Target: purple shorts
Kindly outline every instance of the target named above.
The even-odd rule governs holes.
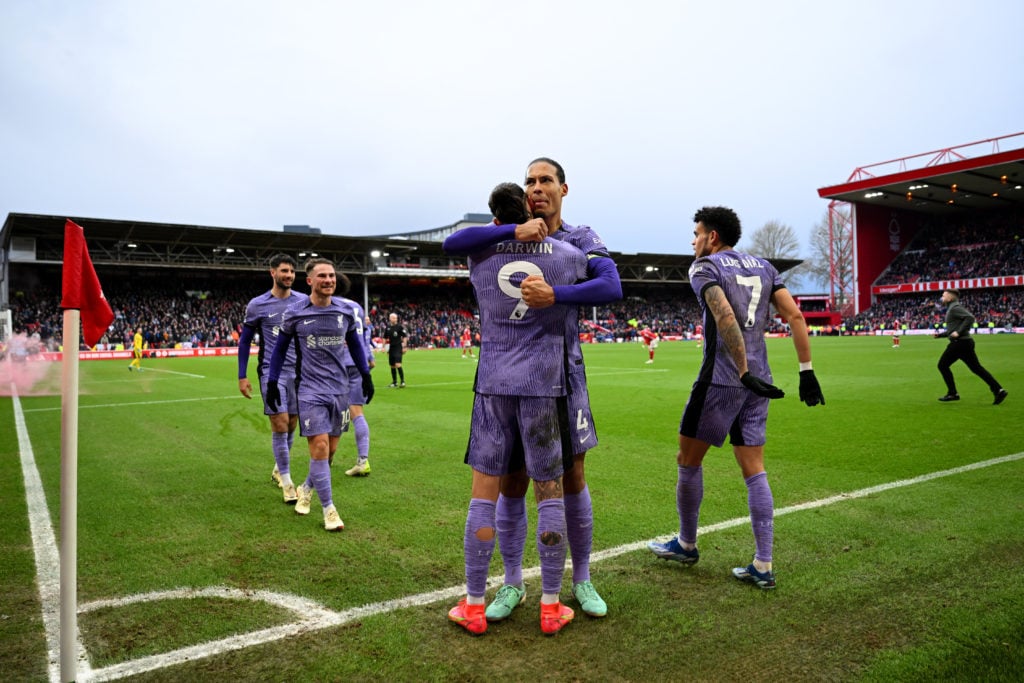
[[[318,397],[314,400],[300,399],[298,408],[300,435],[304,437],[308,437],[326,433],[332,436],[340,436],[347,426],[349,421],[348,401],[346,396],[342,395]]]
[[[348,404],[362,406],[365,402],[365,397],[362,390],[362,377],[358,369],[354,366],[346,367],[349,387],[348,400]]]
[[[267,416],[286,412],[290,415],[294,415],[298,414],[298,400],[294,377],[282,376],[278,381],[278,385],[281,398],[280,403],[276,411],[269,408],[264,398],[264,414]],[[265,376],[260,378],[260,390],[262,396],[266,397],[266,385],[267,379]]]
[[[527,473],[530,478],[537,481],[551,481],[563,475],[563,454],[558,405],[560,398],[506,396],[475,394],[474,403],[466,462],[476,470],[485,474],[499,476],[508,472],[513,448],[518,441],[522,442]]]
[[[585,453],[598,445],[598,440],[592,412],[590,406],[585,372],[581,369],[568,372],[569,384],[569,390],[567,396],[569,425],[571,437],[573,454]]]
[[[766,427],[769,399],[757,395],[745,387],[738,387],[715,385],[698,382],[694,384],[683,412],[679,431],[681,435],[699,440],[721,448],[728,434],[732,446],[764,446],[766,439]]]

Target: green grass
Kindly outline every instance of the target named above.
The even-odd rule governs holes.
[[[527,605],[479,639],[446,622],[450,599],[363,616],[338,625],[135,675],[131,680],[552,680],[1022,680],[1024,674],[1024,596],[1018,559],[1024,554],[1024,460],[1017,460],[777,516],[775,558],[779,588],[766,594],[732,580],[729,569],[748,562],[754,546],[747,523],[701,535],[701,563],[689,568],[658,560],[644,550],[615,553],[592,566],[593,580],[610,606],[607,619],[578,618],[554,639],[541,636],[536,620],[539,579],[529,579]],[[463,464],[475,364],[450,351],[411,351],[406,358],[408,389],[389,391],[385,359],[374,373],[379,393],[368,409],[373,475],[355,480],[341,474],[354,460],[355,442],[346,434],[336,457],[333,495],[347,527],[341,535],[324,533],[318,504],[307,519],[294,515],[270,481],[269,427],[259,404],[237,395],[233,358],[150,360],[143,374],[128,374],[123,361],[81,363],[78,556],[79,605],[154,591],[216,587],[296,595],[336,612],[458,586],[463,582],[462,537],[471,471]],[[945,342],[908,336],[897,351],[883,338],[818,338],[813,341],[815,365],[828,405],[809,409],[798,401],[796,360],[790,340],[768,340],[776,379],[788,397],[772,404],[766,460],[777,509],[1024,451],[1024,337],[1003,335],[978,339],[981,362],[1011,391],[1006,403],[994,408],[985,385],[958,363],[959,404],[936,402],[945,390],[935,366]],[[693,343],[665,343],[649,367],[640,345],[597,345],[585,349],[600,444],[586,459],[596,518],[595,552],[674,533],[677,427],[701,354]],[[264,602],[199,597],[105,607],[80,614],[82,637],[95,669],[293,622],[296,617]],[[0,398],[0,668],[11,681],[47,679],[44,633],[11,398]],[[40,393],[19,399],[54,526],[58,525],[60,478],[60,367],[53,367]],[[728,447],[707,455],[702,527],[746,516],[746,490]],[[293,469],[300,479],[308,469],[304,440],[297,440]],[[524,564],[537,566],[536,551],[530,541]],[[502,572],[497,552],[491,574]]]

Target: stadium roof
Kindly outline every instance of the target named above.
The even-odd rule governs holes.
[[[0,232],[0,247],[5,263],[61,264],[63,257],[63,232],[66,218],[70,218],[84,228],[91,256],[97,266],[149,267],[182,269],[265,270],[270,256],[280,252],[291,254],[301,260],[314,254],[333,260],[342,272],[351,275],[402,277],[466,277],[466,259],[445,255],[440,242],[409,238],[417,234],[368,237],[333,236],[308,232],[276,231],[33,214],[10,213]],[[623,282],[688,283],[688,271],[694,256],[674,254],[626,254],[612,252]],[[782,272],[799,264],[800,260],[779,260],[774,263]],[[472,224],[464,219],[450,227]]]
[[[1024,132],[874,164],[855,169],[846,183],[818,189],[819,197],[859,204],[868,204],[941,215],[964,211],[974,212],[1024,206]],[[1015,149],[1000,151],[1006,145],[1020,145]]]

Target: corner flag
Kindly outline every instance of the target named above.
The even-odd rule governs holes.
[[[97,344],[114,319],[114,314],[104,295],[88,252],[83,229],[68,218],[65,225],[65,233],[61,309],[80,309],[84,343],[91,347]]]
[[[113,311],[105,298],[88,252],[83,229],[69,219],[66,219],[62,286],[63,330],[61,445],[60,528],[60,580],[59,653],[60,679],[62,683],[88,678],[88,659],[78,640],[77,607],[77,486],[79,363],[79,322],[82,323],[84,342],[91,347],[98,343],[114,319]]]

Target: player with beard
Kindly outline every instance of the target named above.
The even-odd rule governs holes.
[[[783,398],[784,392],[771,384],[772,377],[768,362],[765,332],[772,319],[771,306],[789,323],[799,366],[799,398],[809,406],[824,405],[824,398],[811,364],[811,349],[806,321],[775,267],[764,259],[733,250],[741,235],[741,225],[736,213],[726,207],[705,207],[696,212],[693,245],[695,257],[688,276],[701,308],[706,339],[702,364],[683,412],[679,432],[676,496],[680,533],[665,543],[651,542],[647,546],[657,557],[694,565],[700,557],[696,546],[699,512],[704,494],[702,462],[711,445],[721,447],[728,435],[746,485],[749,511],[756,549],[752,563],[732,570],[735,578],[763,589],[774,589],[776,582],[773,566],[773,497],[763,462],[769,399]]]
[[[270,290],[250,300],[247,305],[238,348],[238,388],[246,399],[252,399],[252,385],[246,375],[252,340],[258,335],[257,375],[262,396],[266,397],[267,366],[278,339],[284,312],[295,303],[307,301],[308,296],[292,290],[297,263],[291,256],[279,253],[271,257],[269,262],[272,285]],[[290,454],[298,418],[298,407],[294,384],[295,374],[295,351],[289,349],[281,370],[282,397],[280,410],[273,410],[264,402],[264,413],[269,418],[272,435],[272,451],[275,462],[271,479],[281,487],[285,504],[294,504],[297,498],[295,486],[290,477]]]
[[[541,156],[528,165],[525,182],[527,206],[534,218],[521,224],[464,228],[445,239],[444,248],[450,254],[467,254],[500,240],[514,239],[523,242],[536,242],[548,237],[574,245],[587,256],[587,276],[584,281],[553,286],[541,278],[527,277],[521,286],[523,300],[529,307],[541,309],[557,304],[577,306],[603,304],[621,299],[622,293],[617,267],[600,237],[588,226],[571,226],[561,219],[562,200],[568,193],[564,169],[553,159]],[[589,571],[594,519],[590,493],[585,476],[585,456],[598,442],[588,395],[584,361],[579,339],[578,314],[567,317],[565,333],[569,382],[567,399],[573,452],[563,478],[567,534],[573,569],[573,595],[585,613],[592,617],[604,617],[608,607],[593,585]],[[508,617],[514,608],[526,600],[522,575],[522,558],[528,529],[525,499],[529,479],[522,467],[515,467],[501,480],[501,492],[497,506],[498,539],[505,568],[504,584],[487,610],[488,621],[499,621]]]
[[[543,634],[554,635],[573,619],[573,610],[561,604],[560,593],[566,553],[566,534],[562,484],[567,373],[564,362],[566,318],[577,316],[575,307],[561,305],[539,309],[529,308],[522,300],[518,284],[527,275],[568,285],[585,276],[587,262],[581,251],[565,243],[549,239],[525,245],[512,239],[500,241],[469,255],[470,277],[480,312],[481,348],[474,385],[475,397],[466,461],[473,469],[472,493],[464,531],[465,569],[467,597],[449,611],[449,619],[475,635],[486,632],[485,595],[488,570],[495,544],[496,508],[502,476],[508,471],[514,449],[520,445],[527,475],[533,481],[538,510],[536,543],[541,565],[540,623]],[[489,203],[498,221],[525,219],[522,189],[510,182],[496,186]]]

